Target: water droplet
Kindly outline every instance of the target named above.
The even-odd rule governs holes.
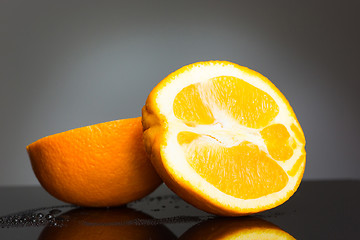
[[[61,213],[62,211],[58,209],[54,209],[50,211],[49,214],[54,215]]]
[[[57,217],[56,216],[55,221],[61,222],[65,220],[63,217]]]
[[[54,219],[53,218],[54,216],[50,214],[48,214],[44,217],[48,220]]]
[[[44,217],[44,214],[40,213],[39,213],[35,216],[40,219]]]

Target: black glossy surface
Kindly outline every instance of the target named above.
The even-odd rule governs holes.
[[[40,187],[0,187],[1,198],[0,203],[0,226],[0,239],[72,239],[69,237],[77,235],[77,239],[86,235],[85,239],[90,239],[89,235],[102,239],[187,239],[211,236],[215,237],[219,234],[226,234],[256,225],[264,229],[276,226],[297,239],[359,239],[360,233],[359,221],[360,181],[304,181],[294,196],[284,204],[274,209],[249,217],[223,218],[208,214],[189,205],[180,199],[163,185],[151,195],[141,200],[129,204],[125,207],[104,209],[95,209],[79,208],[66,204],[53,198]]]

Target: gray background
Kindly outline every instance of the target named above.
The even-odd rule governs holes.
[[[219,1],[87,1],[18,1],[2,0],[0,4],[0,150],[1,154],[0,185],[37,185],[24,146],[44,136],[78,127],[116,119],[140,116],[142,107],[150,90],[168,74],[180,67],[201,60],[229,60],[256,70],[268,77],[287,96],[306,134],[308,155],[305,179],[339,179],[360,178],[359,137],[360,133],[359,82],[357,67],[359,63],[359,4],[355,1]]]

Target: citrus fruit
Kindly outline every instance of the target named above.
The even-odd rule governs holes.
[[[278,240],[295,240],[295,238],[275,225],[262,219],[253,217],[246,217],[241,219],[237,218],[233,219],[227,218],[213,219],[202,222],[198,224],[191,228],[186,232],[178,239],[183,240],[194,240],[198,239],[207,240],[224,240],[229,239],[244,240],[255,239]]]
[[[118,206],[143,197],[153,191],[162,182],[152,166],[146,154],[143,141],[141,117],[128,119],[118,120],[93,125],[75,129],[45,137],[27,146],[27,149],[35,175],[43,187],[53,196],[63,201],[77,205],[97,207],[110,206]]]
[[[157,85],[151,92],[142,111],[142,118],[144,129],[144,141],[154,167],[165,183],[184,200],[205,211],[221,215],[245,215],[262,211],[282,204],[296,191],[302,178],[305,166],[305,139],[299,123],[289,103],[277,88],[266,78],[257,72],[230,62],[222,61],[198,62],[181,68],[168,76]]]
[[[114,208],[110,209],[92,208],[78,208],[65,213],[56,218],[65,220],[60,226],[54,226],[50,225],[46,226],[39,236],[38,240],[61,240],[65,239],[70,240],[99,240],[132,239],[136,240],[151,239],[162,239],[166,240],[177,239],[171,231],[163,225],[155,225],[141,224],[141,221],[146,222],[153,221],[152,217],[144,213],[128,208]]]

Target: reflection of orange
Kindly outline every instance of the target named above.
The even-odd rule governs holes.
[[[145,196],[155,189],[161,182],[147,157],[143,143],[141,117],[137,118],[118,120],[75,129],[45,137],[31,144],[27,148],[35,174],[42,185],[50,194],[63,201],[84,206],[115,206],[127,203]]]
[[[220,239],[224,240],[229,239],[245,240],[251,239],[274,240],[295,240],[292,236],[273,224],[259,218],[251,217],[245,217],[243,218],[231,218],[233,219],[226,218],[214,219],[206,221],[196,225],[183,234],[180,238],[180,240],[194,240],[198,239],[207,240],[215,240]]]
[[[275,207],[284,202],[296,191],[302,178],[305,166],[305,138],[294,112],[286,99],[276,87],[266,78],[257,72],[230,62],[218,61],[210,61],[191,64],[180,69],[169,75],[152,90],[143,109],[144,141],[154,167],[167,185],[182,198],[199,208],[208,212],[223,215],[244,215],[254,213]]]
[[[137,223],[143,220],[148,221],[153,218],[141,212],[128,208],[97,209],[91,208],[78,208],[65,213],[58,217],[68,220],[61,227],[53,226],[47,226],[42,232],[38,240],[89,240],[132,239],[136,240],[151,239],[176,239],[176,238],[169,229],[162,225],[150,226],[152,225],[141,225]]]

